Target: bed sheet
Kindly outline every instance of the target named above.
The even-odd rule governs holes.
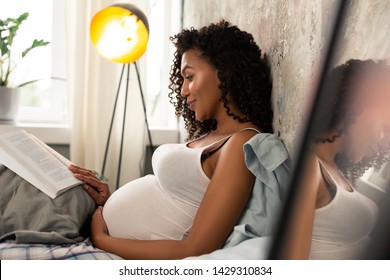
[[[83,241],[75,244],[54,245],[42,244],[28,244],[16,243],[12,240],[0,243],[0,260],[121,260],[122,258],[114,254],[108,253],[93,246],[89,239]]]

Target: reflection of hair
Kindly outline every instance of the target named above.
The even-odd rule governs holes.
[[[349,160],[345,154],[337,154],[335,160],[336,163],[346,179],[351,183],[354,184],[356,179],[360,177],[370,168],[374,168],[374,170],[379,170],[385,162],[390,161],[389,154],[389,150],[381,150],[374,154],[366,156],[361,160],[359,162],[355,163]]]
[[[178,34],[170,38],[176,48],[170,75],[169,96],[175,107],[176,115],[184,118],[186,128],[189,134],[189,139],[195,138],[216,128],[216,120],[196,121],[194,112],[189,109],[184,98],[180,95],[184,79],[180,74],[181,66],[181,59],[184,52],[191,49],[198,50],[206,61],[216,68],[220,83],[221,99],[228,115],[242,122],[252,122],[261,128],[263,132],[272,132],[272,120],[273,116],[271,102],[272,83],[270,75],[270,68],[267,59],[261,55],[261,51],[250,34],[223,20],[221,22],[204,27],[199,30],[193,28],[183,30]],[[246,117],[242,118],[231,112],[229,105],[229,98]]]
[[[325,110],[321,112],[322,116],[316,126],[317,131],[316,136],[329,131],[336,130],[336,134],[329,138],[318,138],[313,141],[325,143],[331,143],[344,134],[348,133],[348,127],[354,122],[356,117],[361,113],[361,109],[355,107],[354,104],[358,98],[356,95],[356,88],[360,88],[358,84],[365,80],[367,76],[380,71],[389,71],[390,69],[386,61],[380,61],[376,62],[372,60],[349,60],[344,64],[334,68],[329,75],[326,86],[327,94],[324,106]],[[338,154],[335,160],[338,166],[348,180],[352,182],[363,174],[368,168],[373,167],[378,170],[382,164],[388,160],[389,149],[385,151],[380,151],[373,155],[368,155],[359,162],[355,163],[351,162],[344,154]],[[376,98],[374,95],[372,98]]]

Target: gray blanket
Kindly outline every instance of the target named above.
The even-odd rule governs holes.
[[[54,199],[54,200],[36,188],[19,176],[4,166],[0,164],[0,242],[11,239],[18,243],[70,244],[79,242],[84,239],[81,232],[84,224],[89,221],[92,214],[95,208],[95,203],[80,186],[73,188]]]

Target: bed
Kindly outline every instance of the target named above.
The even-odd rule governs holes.
[[[0,259],[25,260],[33,259],[54,260],[78,259],[89,260],[116,260],[121,258],[113,254],[101,250],[93,246],[88,236],[89,221],[96,205],[81,187],[76,187],[53,200],[1,164],[0,166]],[[250,200],[233,231],[227,240],[223,248],[209,254],[193,257],[187,259],[265,259],[283,200],[286,196],[291,168],[291,163],[288,153],[280,139],[272,134],[258,134],[247,142],[244,146],[245,156],[247,166],[256,177],[255,183]],[[28,199],[28,205],[22,202]]]
[[[114,254],[109,253],[94,247],[88,238],[86,240],[73,244],[64,244],[60,245],[48,244],[31,244],[17,243],[12,240],[0,243],[0,259],[3,260],[121,260],[122,258]]]

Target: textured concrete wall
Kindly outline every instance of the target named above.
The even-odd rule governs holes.
[[[337,49],[335,60],[335,64],[343,63],[350,58],[365,59],[377,59],[390,58],[390,1],[386,0],[370,1],[360,0],[358,1],[354,0],[348,7],[348,12],[345,21],[345,28],[341,32],[341,41]]]
[[[329,41],[328,39],[338,1],[334,0],[314,0],[310,1],[300,0],[289,1],[277,0],[184,0],[183,11],[183,26],[187,28],[191,26],[200,27],[219,20],[223,18],[251,33],[263,51],[268,55],[272,67],[274,86],[273,94],[274,116],[274,127],[276,132],[280,134],[292,156],[294,157],[300,134],[304,125],[311,99],[315,91],[323,57]],[[342,33],[350,38],[340,50],[337,60],[342,62],[351,57],[371,57],[378,46],[359,46],[363,44],[370,45],[367,40],[380,25],[385,30],[379,30],[381,36],[389,32],[389,1],[361,1],[354,1],[350,8],[350,12],[346,20],[347,27]],[[388,48],[383,47],[378,56],[389,54]]]

